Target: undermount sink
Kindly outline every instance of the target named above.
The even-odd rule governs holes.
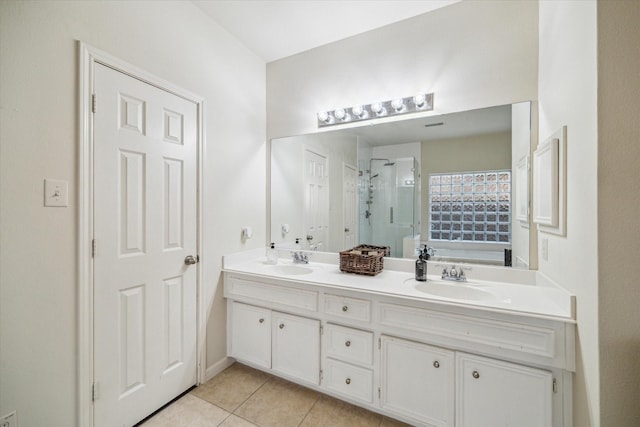
[[[448,284],[448,283],[428,281],[426,282],[419,282],[412,279],[415,289],[421,292],[435,296],[443,297],[453,299],[478,301],[487,300],[491,300],[496,298],[493,294],[485,290],[471,286],[457,283]]]
[[[276,265],[271,268],[273,271],[283,275],[303,275],[308,274],[313,272],[312,268],[300,265],[287,264],[283,265]]]

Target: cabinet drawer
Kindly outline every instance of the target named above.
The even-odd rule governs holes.
[[[351,365],[331,359],[325,359],[324,380],[324,386],[328,389],[351,398],[360,400],[371,404],[373,400],[373,373],[371,370]]]
[[[371,365],[373,361],[373,333],[356,329],[330,324],[325,325],[325,347],[327,356],[342,360]]]
[[[338,317],[355,320],[366,322],[370,322],[371,318],[371,303],[369,300],[359,299],[336,295],[326,294],[324,297],[324,309],[325,313]]]
[[[264,302],[277,304],[283,306],[314,311],[318,310],[318,292],[312,291],[285,286],[256,282],[248,280],[231,277],[229,280],[229,285],[228,296],[234,296],[245,297]]]
[[[484,345],[492,346],[497,349],[506,349],[524,353],[552,358],[556,356],[556,330],[548,328],[460,315],[392,304],[382,303],[380,307],[380,323],[385,326],[426,333]]]

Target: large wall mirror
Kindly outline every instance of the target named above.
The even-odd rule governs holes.
[[[529,171],[531,103],[525,102],[449,114],[417,118],[277,139],[271,141],[271,240],[279,247],[292,247],[298,238],[303,249],[336,252],[361,244],[390,246],[392,257],[415,258],[416,247],[426,244],[434,248],[436,259],[529,268],[529,199]]]

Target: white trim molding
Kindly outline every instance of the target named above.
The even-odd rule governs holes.
[[[79,105],[78,194],[78,318],[77,324],[78,344],[78,395],[77,426],[93,426],[94,420],[92,395],[94,362],[93,341],[93,272],[92,243],[94,226],[93,221],[93,126],[92,97],[94,90],[94,65],[99,63],[192,102],[197,105],[198,141],[198,191],[197,224],[198,228],[197,245],[200,259],[206,259],[203,241],[205,196],[206,168],[204,108],[205,103],[203,98],[109,54],[79,41]],[[204,301],[204,280],[208,275],[205,267],[206,263],[197,263],[197,381],[201,384],[206,378],[206,307]]]

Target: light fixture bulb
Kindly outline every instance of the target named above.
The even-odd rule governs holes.
[[[325,111],[320,111],[322,112],[318,112],[317,116],[319,121],[326,123],[330,123],[331,120],[330,119],[329,113]]]
[[[370,105],[373,112],[377,115],[381,115],[385,113],[386,112],[381,102],[376,102]]]
[[[400,98],[398,98],[391,101],[391,103],[392,109],[393,107],[395,111],[398,112],[402,111],[404,108],[404,100]]]
[[[421,108],[425,106],[426,100],[426,96],[423,94],[418,94],[413,97],[413,101],[416,106],[416,107]]]
[[[344,109],[340,108],[334,111],[334,115],[337,120],[345,120],[346,116],[346,113]]]
[[[353,106],[351,110],[354,115],[358,117],[362,117],[365,111],[362,105],[356,105],[358,106]]]

